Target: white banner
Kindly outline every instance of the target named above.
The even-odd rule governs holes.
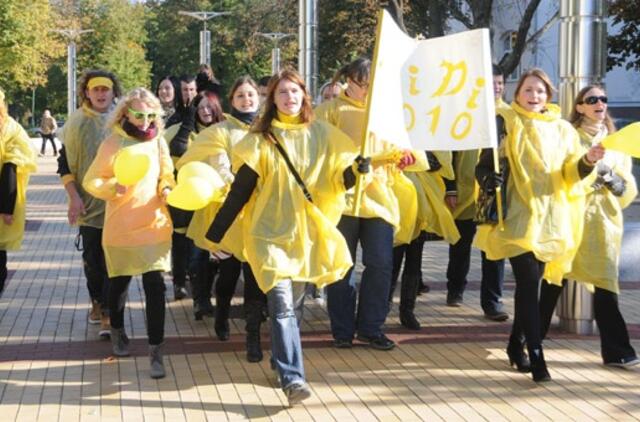
[[[465,150],[497,146],[490,46],[488,29],[473,30],[442,37],[418,41],[409,37],[399,29],[390,15],[384,10],[377,47],[377,59],[373,66],[373,81],[370,91],[368,129],[375,134],[377,139],[384,140],[406,148],[421,150]]]

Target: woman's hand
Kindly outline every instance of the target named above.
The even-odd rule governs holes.
[[[0,216],[5,225],[12,225],[14,218],[12,214],[0,214]]]
[[[75,195],[71,195],[69,199],[68,214],[68,220],[70,225],[74,225],[77,221],[80,216],[85,214],[86,212],[82,198],[76,193]]]
[[[116,183],[115,188],[117,194],[120,195],[124,195],[127,191],[127,186],[122,185],[118,183]]]
[[[163,189],[161,193],[161,199],[163,203],[163,204],[167,205],[168,201],[167,200],[168,196],[171,191],[171,189],[167,187]]]
[[[398,161],[397,167],[401,170],[414,164],[415,164],[416,160],[415,156],[414,156],[410,150],[405,150],[404,152],[403,150],[403,155],[399,162]]]
[[[586,156],[587,161],[589,161],[593,166],[598,161],[604,157],[605,149],[599,142],[598,144],[594,145],[587,151]]]

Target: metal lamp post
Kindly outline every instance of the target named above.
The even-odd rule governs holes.
[[[210,65],[211,59],[210,60],[211,50],[211,33],[207,29],[206,24],[208,20],[220,16],[232,14],[229,12],[218,12],[208,11],[200,12],[178,11],[180,15],[188,16],[199,20],[203,22],[203,29],[200,33],[200,64],[205,64]]]
[[[68,89],[68,97],[67,106],[69,115],[75,111],[77,106],[77,99],[76,76],[77,71],[76,50],[76,40],[83,34],[94,31],[91,29],[84,30],[78,29],[57,29],[52,31],[64,36],[68,41],[68,61],[67,59],[68,69],[67,81]]]
[[[272,75],[277,73],[280,69],[280,50],[278,44],[282,39],[294,35],[280,32],[265,33],[259,32],[257,34],[272,41],[273,45],[271,58],[272,68]]]
[[[318,29],[317,0],[299,0],[299,72],[303,77],[310,94],[315,98],[318,79]]]

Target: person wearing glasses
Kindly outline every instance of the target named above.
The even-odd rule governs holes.
[[[601,342],[601,356],[605,365],[627,367],[639,364],[640,360],[630,342],[626,324],[618,306],[618,295],[620,291],[618,279],[618,265],[624,227],[622,210],[634,200],[638,192],[635,178],[631,171],[632,161],[630,156],[608,149],[596,166],[596,172],[581,182],[580,186],[586,193],[586,210],[584,217],[584,233],[570,270],[560,285],[542,281],[540,304],[542,338],[546,336],[555,307],[567,278],[592,285],[594,289],[593,299],[595,319],[599,330]],[[598,85],[588,85],[578,93],[569,120],[579,132],[582,147],[586,150],[616,130],[613,121],[608,112],[607,99],[604,88]]]
[[[58,159],[58,168],[57,172],[60,176],[68,197],[68,221],[71,226],[78,226],[79,232],[76,242],[76,248],[82,252],[83,268],[92,305],[88,318],[88,324],[100,324],[99,335],[108,340],[110,329],[107,300],[108,280],[103,248],[101,242],[105,208],[104,201],[94,197],[84,190],[81,184],[87,170],[94,159],[99,146],[107,136],[109,130],[106,126],[107,117],[113,108],[115,99],[121,95],[121,89],[117,78],[113,73],[103,70],[88,70],[81,77],[78,90],[81,100],[81,107],[70,115],[59,136],[63,144]]]
[[[550,103],[554,89],[547,74],[540,69],[531,69],[523,74],[518,82],[511,107],[498,109],[497,127],[504,126],[506,134],[500,143],[500,154],[507,159],[509,171],[505,187],[507,199],[504,205],[507,211],[503,228],[490,224],[479,224],[474,242],[492,261],[509,257],[516,282],[514,320],[507,350],[510,363],[515,364],[520,372],[531,372],[535,383],[552,380],[543,355],[538,295],[540,281],[545,271],[555,267],[577,248],[578,240],[581,236],[581,224],[575,217],[582,198],[574,196],[572,189],[576,183],[590,174],[604,154],[603,146],[595,145],[586,150],[582,149],[577,131],[567,122],[561,119],[559,107]],[[484,189],[493,191],[504,182],[502,175],[494,172],[493,149],[483,149],[476,170],[476,180]],[[525,340],[528,351],[528,358],[524,351]]]
[[[151,92],[144,88],[136,88],[121,99],[111,116],[107,126],[113,132],[100,145],[95,158],[88,170],[82,185],[88,193],[107,202],[102,242],[104,249],[108,273],[110,278],[109,299],[112,352],[116,357],[129,356],[129,340],[125,332],[124,313],[128,287],[132,276],[141,274],[145,297],[145,305],[151,373],[152,378],[164,378],[163,352],[165,309],[165,286],[162,272],[170,270],[170,256],[172,225],[166,205],[166,198],[174,184],[173,167],[167,145],[161,135],[163,127],[161,103]],[[122,150],[147,156],[150,162],[148,172],[137,182],[128,186],[120,185],[114,173],[114,162]]]
[[[396,344],[384,334],[383,327],[389,308],[388,301],[392,278],[394,234],[400,229],[400,204],[393,190],[393,184],[403,169],[414,171],[410,166],[416,164],[417,158],[409,151],[404,151],[400,162],[388,162],[376,167],[371,178],[364,183],[360,208],[355,215],[353,209],[354,191],[347,192],[347,205],[337,227],[347,240],[352,259],[355,263],[358,242],[362,244],[364,269],[358,290],[352,268],[340,281],[327,287],[327,306],[335,348],[351,348],[353,337],[377,350],[391,350]],[[316,108],[317,117],[335,126],[347,134],[351,140],[348,145],[355,154],[359,153],[365,117],[365,106],[368,90],[371,61],[365,58],[359,58],[338,70],[332,81],[346,80],[347,88],[336,98],[322,104]],[[383,154],[392,147],[385,142],[371,140],[365,155]],[[426,170],[426,159],[422,164],[414,166],[416,170]]]
[[[8,113],[4,92],[0,88],[0,298],[5,288],[5,283],[8,275],[7,264],[7,251],[20,249],[24,234],[26,207],[26,191],[30,173],[36,171],[36,159],[35,154],[30,144],[30,139],[25,131]]]

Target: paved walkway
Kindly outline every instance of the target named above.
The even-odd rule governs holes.
[[[0,421],[159,420],[219,421],[245,419],[268,420],[387,420],[640,420],[640,369],[628,370],[605,368],[600,363],[598,336],[574,336],[553,329],[544,349],[554,382],[535,385],[529,377],[509,368],[504,351],[510,323],[493,323],[482,318],[479,303],[479,254],[474,252],[469,285],[462,308],[446,308],[444,275],[447,261],[447,247],[438,241],[426,245],[423,269],[432,291],[418,298],[417,313],[425,328],[417,333],[404,330],[399,323],[396,298],[394,308],[387,322],[387,330],[399,346],[391,352],[378,352],[359,345],[350,350],[332,349],[327,314],[322,305],[308,301],[302,326],[306,372],[314,396],[302,406],[289,409],[266,359],[257,365],[244,360],[243,322],[234,318],[229,342],[216,341],[211,319],[194,322],[190,300],[175,302],[168,288],[166,379],[156,381],[149,378],[141,282],[137,277],[131,286],[125,328],[132,338],[133,357],[115,360],[110,355],[110,343],[98,339],[96,326],[86,324],[89,302],[79,254],[72,245],[76,232],[67,225],[65,194],[55,174],[55,160],[47,156],[39,159],[39,173],[32,177],[29,191],[28,224],[22,251],[9,254],[10,281],[0,303]],[[620,302],[636,349],[640,351],[640,279],[624,280]],[[505,302],[508,313],[513,314],[513,276],[508,272]],[[632,217],[640,215],[637,203],[629,212]],[[268,351],[267,329],[263,348]],[[234,306],[235,315],[239,317],[239,306]]]

